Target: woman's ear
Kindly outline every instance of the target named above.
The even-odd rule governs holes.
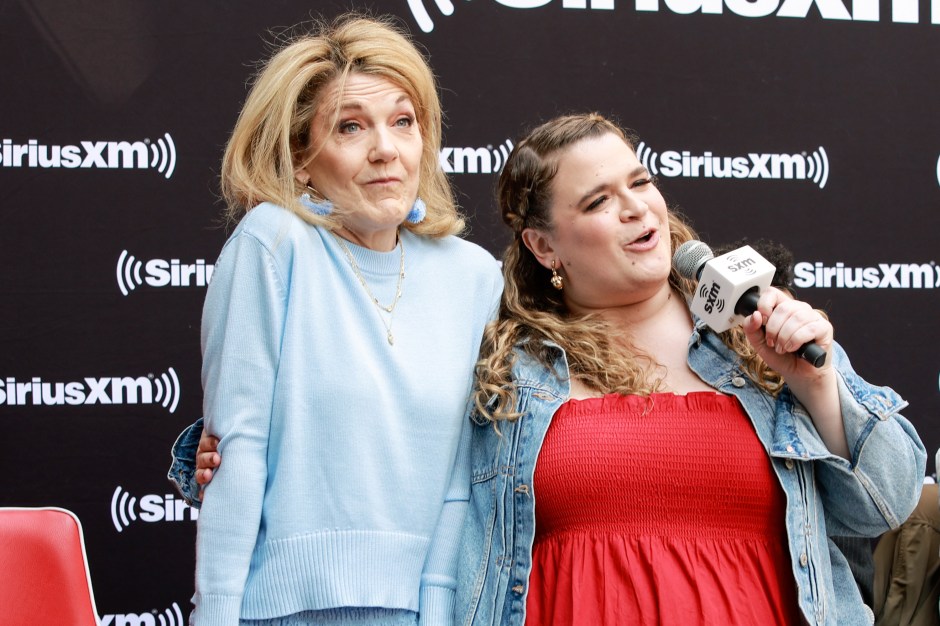
[[[311,177],[310,172],[306,169],[310,162],[305,148],[299,145],[295,145],[295,141],[291,140],[291,150],[293,157],[294,172],[295,180],[302,186],[310,185]]]
[[[302,186],[307,186],[310,181],[310,175],[305,168],[301,167],[297,167],[294,171],[294,176],[298,183]]]
[[[531,228],[525,228],[522,233],[522,239],[525,245],[536,258],[541,265],[547,269],[551,269],[552,262],[556,260],[555,252],[549,235],[539,229]]]

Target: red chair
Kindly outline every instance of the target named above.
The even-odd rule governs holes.
[[[4,626],[98,626],[98,617],[94,599],[80,521],[72,512],[59,508],[0,508],[0,623]]]

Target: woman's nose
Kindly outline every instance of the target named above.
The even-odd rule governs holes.
[[[626,192],[621,206],[620,217],[622,221],[628,221],[644,214],[649,210],[649,205],[642,198],[631,192]]]
[[[379,127],[374,130],[373,139],[373,145],[370,151],[369,157],[370,161],[379,162],[383,162],[392,160],[398,156],[398,151],[390,132],[386,129]]]

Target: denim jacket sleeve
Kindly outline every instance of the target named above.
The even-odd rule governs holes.
[[[816,479],[823,499],[828,535],[875,536],[898,526],[905,521],[918,502],[926,466],[926,451],[912,424],[899,413],[909,405],[892,388],[871,385],[856,374],[842,348],[834,343],[833,350],[834,366],[838,374],[839,394],[846,438],[851,456],[848,460],[829,453],[815,429],[808,414],[799,402],[790,397],[791,408],[798,436],[805,446],[803,454],[816,458]]]
[[[181,432],[171,450],[172,460],[167,476],[187,503],[196,509],[201,508],[200,487],[195,480],[196,463],[195,459],[199,441],[203,430],[203,418],[201,417]]]

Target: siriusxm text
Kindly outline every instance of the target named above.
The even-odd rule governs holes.
[[[912,263],[880,263],[874,266],[860,267],[847,266],[842,262],[838,262],[834,265],[825,265],[821,262],[799,262],[794,267],[794,283],[795,287],[884,289],[888,288],[911,289],[925,289],[940,288],[940,269],[935,262],[918,264]]]

